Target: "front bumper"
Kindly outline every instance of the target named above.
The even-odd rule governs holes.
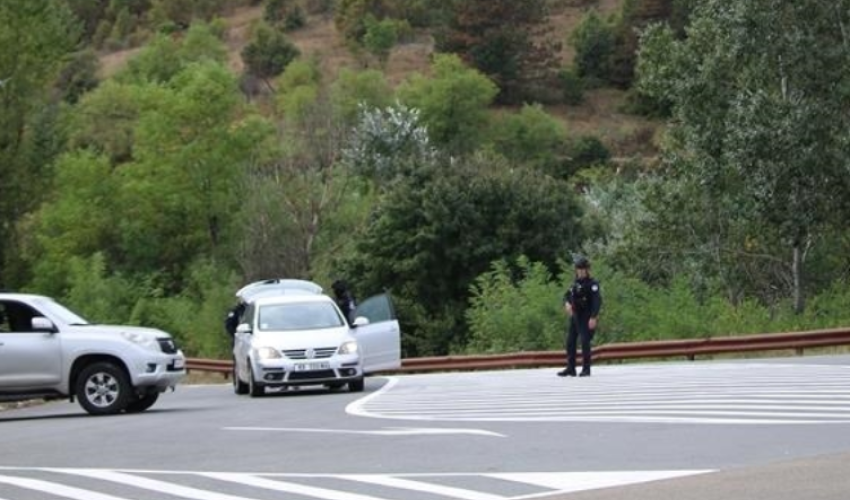
[[[256,383],[271,387],[278,386],[291,386],[337,384],[342,384],[363,378],[361,361],[358,354],[351,355],[334,355],[333,357],[321,359],[295,360],[284,358],[252,361],[252,369],[256,379]]]
[[[174,354],[156,353],[152,353],[136,364],[135,371],[132,375],[133,383],[137,388],[155,388],[161,392],[169,388],[175,388],[186,375],[186,359],[181,350]]]

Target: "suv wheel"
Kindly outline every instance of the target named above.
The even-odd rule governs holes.
[[[238,371],[236,361],[234,358],[233,363],[233,369],[231,374],[232,378],[234,393],[238,395],[243,395],[249,393],[249,387],[247,383],[242,382],[238,375]]]
[[[132,389],[127,376],[121,368],[110,362],[98,362],[85,367],[80,373],[76,381],[75,394],[80,404],[90,415],[106,415],[119,413],[126,408],[130,399]]]
[[[159,396],[159,392],[150,392],[130,401],[126,408],[126,413],[139,413],[144,411],[151,407],[157,400]]]
[[[248,362],[249,368],[249,381],[248,385],[250,397],[254,398],[259,397],[265,395],[265,387],[262,385],[257,383],[255,379],[255,375],[253,372],[250,361]]]

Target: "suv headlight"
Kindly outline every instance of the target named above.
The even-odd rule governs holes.
[[[122,337],[131,342],[145,349],[160,352],[161,350],[158,342],[154,336],[149,335],[137,332],[125,332],[121,332]]]
[[[338,350],[338,354],[356,354],[358,351],[358,345],[356,341],[347,341],[342,343]]]
[[[264,360],[273,359],[277,359],[282,358],[282,354],[278,350],[271,347],[261,347],[256,349],[258,359]]]

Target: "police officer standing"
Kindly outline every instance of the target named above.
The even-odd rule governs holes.
[[[560,377],[571,376],[576,376],[576,357],[577,339],[580,338],[582,351],[582,369],[579,377],[591,376],[591,340],[595,331],[602,302],[599,283],[590,276],[590,263],[586,257],[577,257],[575,261],[575,280],[564,296],[564,303],[565,311],[569,319],[569,328],[566,342],[567,364],[565,369],[557,373]]]

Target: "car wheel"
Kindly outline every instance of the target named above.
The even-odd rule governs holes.
[[[348,383],[348,387],[350,392],[361,392],[364,390],[365,384],[363,378],[349,382]]]
[[[91,415],[106,415],[119,413],[125,409],[130,401],[132,389],[127,376],[121,368],[110,362],[98,362],[85,367],[80,373],[76,382],[75,393],[80,405]]]
[[[252,398],[259,397],[265,395],[265,387],[262,385],[256,382],[254,373],[249,360],[249,381],[248,386],[249,390],[249,394]]]
[[[240,379],[238,375],[238,371],[235,359],[233,363],[232,377],[234,393],[238,395],[243,395],[249,393],[249,386]]]
[[[148,409],[158,400],[159,392],[150,392],[130,401],[126,408],[126,413],[139,413]]]

